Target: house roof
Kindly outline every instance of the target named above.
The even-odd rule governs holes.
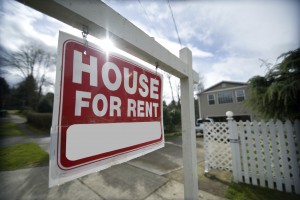
[[[242,86],[244,86],[248,84],[244,82],[240,82],[228,81],[222,81],[204,90],[197,94],[198,96],[198,94],[206,92],[214,88],[215,87],[224,83],[234,84]]]

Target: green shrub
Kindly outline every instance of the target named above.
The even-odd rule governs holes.
[[[2,117],[6,117],[8,114],[9,113],[5,110],[0,110],[0,119]]]
[[[48,113],[52,112],[52,104],[51,99],[47,98],[48,97],[43,97],[39,102],[37,107],[37,111],[41,113]]]
[[[36,127],[36,128],[50,130],[51,125],[52,121],[52,113],[42,113],[28,112],[26,113],[27,121],[28,123]]]

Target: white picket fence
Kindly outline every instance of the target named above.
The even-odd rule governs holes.
[[[235,182],[242,182],[278,190],[300,194],[300,124],[298,120],[293,124],[288,120],[284,123],[280,121],[258,122],[236,122],[229,118],[227,125],[216,123],[206,124],[204,129],[205,153],[205,170],[207,171],[211,168],[225,169],[232,170]],[[223,131],[228,129],[228,132]]]

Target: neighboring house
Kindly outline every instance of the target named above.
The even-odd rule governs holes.
[[[252,121],[255,117],[254,113],[251,112],[251,109],[247,108],[244,103],[246,99],[250,97],[250,92],[248,88],[246,83],[226,81],[223,81],[214,85],[197,94],[198,98],[199,108],[199,114],[200,118],[211,118],[215,121],[226,121],[226,117],[225,113],[228,111],[232,111],[234,114],[234,119],[238,121],[240,120],[244,121],[248,120]]]

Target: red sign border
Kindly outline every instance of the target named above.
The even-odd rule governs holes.
[[[160,121],[161,130],[161,134],[160,138],[142,143],[138,144],[128,147],[100,154],[82,159],[76,160],[81,163],[74,165],[70,167],[66,167],[62,165],[61,160],[62,155],[61,150],[62,145],[66,145],[66,142],[62,144],[62,131],[63,127],[61,125],[63,97],[64,74],[65,72],[65,60],[66,44],[69,42],[74,42],[80,44],[84,46],[84,44],[73,39],[69,39],[65,40],[62,46],[62,50],[61,73],[61,83],[59,100],[58,121],[58,126],[57,149],[57,165],[61,170],[66,171],[74,169],[91,164],[114,157],[125,154],[145,148],[151,146],[161,143],[163,140],[163,130],[162,121]],[[150,70],[145,67],[143,67],[138,63],[129,58],[125,58],[125,57],[117,53],[113,52],[110,56],[114,56],[114,57],[123,61],[129,63],[149,72],[150,73],[154,74],[154,72]],[[87,48],[91,48],[102,53],[106,53],[103,50],[90,46]],[[162,93],[160,93],[160,97],[162,102],[162,96],[161,98]],[[161,78],[160,74],[155,74],[158,76]],[[161,82],[162,85],[162,79]],[[161,114],[162,116],[162,111]]]

